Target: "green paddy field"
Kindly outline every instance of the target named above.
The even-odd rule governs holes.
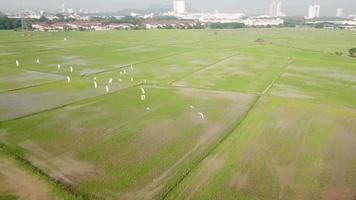
[[[203,199],[237,199],[242,200],[279,199],[356,200],[356,59],[348,57],[347,51],[356,45],[356,32],[339,30],[293,29],[276,29],[206,30],[164,30],[142,31],[33,33],[29,36],[23,36],[21,32],[0,31],[0,199],[12,200],[83,199]],[[343,52],[343,56],[334,55],[336,51]],[[258,37],[264,41],[257,42]]]

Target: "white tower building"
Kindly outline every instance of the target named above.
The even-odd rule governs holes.
[[[66,12],[66,9],[65,4],[62,4],[61,7],[61,12],[64,13]]]
[[[282,2],[278,2],[274,1],[270,4],[270,13],[269,13],[271,17],[279,17],[285,15],[282,12]]]
[[[186,1],[182,0],[175,0],[173,3],[173,8],[174,12],[179,13],[177,14],[182,14],[187,12],[187,5]]]
[[[311,18],[316,18],[320,17],[320,5],[309,5],[308,18],[313,19]]]
[[[340,18],[344,18],[344,12],[343,8],[337,8],[336,13],[336,17]]]

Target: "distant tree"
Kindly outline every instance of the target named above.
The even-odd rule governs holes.
[[[192,27],[195,29],[202,29],[206,28],[206,26],[200,23],[197,24]]]
[[[41,16],[38,20],[40,22],[47,22],[48,20],[45,16]]]
[[[343,56],[343,52],[336,51],[335,54],[335,55],[342,56]]]
[[[138,18],[130,16],[126,16],[121,19],[117,21],[120,23],[126,23],[136,25],[141,25],[141,20]]]
[[[58,13],[54,16],[58,18],[58,21],[63,21],[65,17],[63,14]]]
[[[315,25],[315,28],[319,28],[320,29],[324,28],[324,24],[323,23],[319,23]]]
[[[349,51],[350,58],[351,57],[356,57],[356,48],[351,48]]]
[[[264,43],[265,41],[265,40],[261,38],[258,38],[254,41],[257,43]]]
[[[244,24],[242,23],[214,23],[210,24],[210,27],[213,29],[235,29],[244,28]]]
[[[0,14],[0,29],[15,29],[21,27],[21,21],[18,19],[16,19],[8,18],[6,15]]]
[[[292,28],[296,27],[296,23],[285,21],[282,26],[285,27],[292,27]]]
[[[178,18],[173,16],[154,16],[153,19],[156,20],[178,20]]]
[[[90,16],[89,19],[91,21],[102,21],[103,19],[104,18],[94,16]]]

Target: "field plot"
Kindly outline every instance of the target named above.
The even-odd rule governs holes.
[[[41,85],[37,87],[32,87],[21,90],[18,90],[4,93],[0,93],[0,121],[9,120],[39,112],[56,108],[61,107],[74,102],[93,97],[106,94],[106,90],[105,86],[108,85],[109,78],[105,79],[97,79],[97,88],[94,87],[94,81],[89,79],[76,77],[78,78],[71,78],[71,82],[69,85],[66,79],[61,81]],[[139,84],[125,80],[119,83],[117,78],[109,87],[109,92],[112,92]]]
[[[278,199],[355,200],[356,193],[356,61],[346,55],[347,50],[356,46],[356,35],[348,31],[279,28],[275,29],[206,30],[170,30],[136,31],[36,33],[24,38],[20,32],[0,31],[0,199],[215,199]],[[344,56],[336,56],[335,51],[344,52]]]
[[[162,45],[162,46],[143,44],[130,43],[123,38],[119,37],[112,40],[98,36],[94,37],[84,37],[89,33],[84,33],[80,34],[76,33],[49,34],[48,39],[44,38],[42,40],[21,38],[26,41],[19,41],[6,43],[5,48],[1,50],[4,59],[0,59],[0,63],[4,66],[11,67],[15,67],[15,60],[19,60],[22,68],[31,70],[64,75],[68,75],[70,65],[75,69],[71,75],[88,75],[108,70],[116,69],[126,65],[134,64],[157,59],[182,53],[187,49],[183,48]],[[27,44],[20,48],[18,47],[22,43]],[[60,69],[57,68],[58,64],[62,65]],[[109,33],[111,37],[117,35]],[[38,58],[40,63],[35,63]],[[67,41],[62,40],[66,37]]]
[[[2,141],[9,145],[19,147],[28,159],[40,168],[57,178],[76,187],[79,191],[100,197],[125,199],[138,198],[152,198],[162,192],[188,169],[190,165],[194,164],[211,145],[225,134],[248,109],[253,99],[253,95],[216,92],[206,92],[188,89],[180,89],[176,90],[145,88],[149,98],[145,102],[141,102],[139,98],[140,88],[132,88],[121,92],[83,102],[22,119],[4,123],[1,133]],[[199,116],[199,112],[205,113],[204,120]]]
[[[293,63],[286,69],[277,83],[273,87],[269,94],[276,96],[297,98],[315,102],[324,102],[322,103],[341,105],[354,108],[356,105],[356,74],[355,61],[345,58],[341,59],[337,57],[326,57],[323,59],[318,60],[304,59],[294,59]]]
[[[186,53],[161,59],[153,62],[147,62],[136,66],[137,76],[140,79],[144,79],[148,77],[150,81],[150,84],[161,85],[167,86],[174,81],[200,70],[208,67],[223,60],[227,59],[235,54],[236,50],[232,49],[223,49],[219,50],[205,50],[186,52]]]
[[[187,76],[187,77],[173,83],[174,86],[205,88],[220,90],[242,91],[253,92],[262,92],[271,81],[282,71],[285,66],[289,64],[290,60],[287,58],[276,59],[272,57],[264,56],[255,57],[240,55],[236,55],[209,67]]]
[[[353,33],[334,30],[309,30],[305,29],[296,31],[286,29],[278,32],[265,31],[263,38],[272,41],[274,45],[278,45],[292,48],[297,49],[310,50],[315,52],[332,53],[332,55],[336,51],[344,52],[346,55],[350,45],[350,39],[349,41],[350,35],[351,37]]]
[[[298,100],[285,98],[281,99],[274,97],[262,97],[238,129],[234,132],[197,168],[183,182],[176,190],[171,193],[171,199],[351,199],[356,196],[356,154],[354,146],[356,142],[356,115],[355,110],[308,103]]]

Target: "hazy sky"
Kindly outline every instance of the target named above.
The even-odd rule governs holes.
[[[172,0],[0,0],[0,10],[12,10],[21,8],[38,10],[43,9],[58,9],[63,2],[67,5],[88,10],[111,11],[119,10],[125,8],[137,8],[142,9],[151,7],[154,5],[171,5]],[[274,0],[191,0],[193,9],[204,11],[211,11],[218,10],[222,12],[242,12],[250,14],[256,14],[267,13],[269,4]],[[344,8],[346,14],[356,14],[356,0],[282,0],[283,4],[283,11],[290,15],[306,15],[308,6],[310,4],[316,3],[321,5],[321,15],[335,15],[336,11],[336,8],[340,7]]]

